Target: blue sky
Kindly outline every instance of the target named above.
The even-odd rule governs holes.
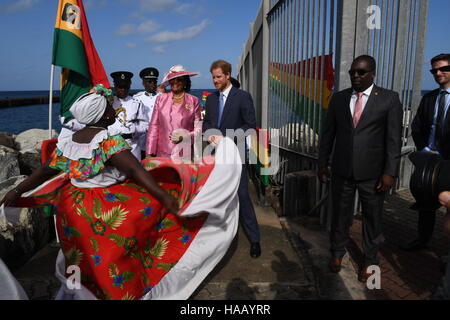
[[[209,70],[210,62],[220,58],[227,60],[235,67],[242,52],[242,47],[249,35],[249,25],[255,18],[261,0],[83,0],[93,40],[108,74],[119,70],[132,71],[134,75],[132,88],[140,88],[139,72],[143,67],[156,66],[163,75],[173,64],[181,64],[191,71],[201,72],[199,76],[193,78],[193,88],[212,88]],[[58,0],[2,0],[0,4],[0,36],[2,40],[2,48],[0,52],[0,91],[19,90],[47,90],[49,86],[53,33]],[[438,53],[450,51],[448,39],[450,0],[430,0],[423,85],[424,90],[434,88],[435,84],[428,72],[430,58]],[[59,88],[59,68],[57,68],[54,89]]]

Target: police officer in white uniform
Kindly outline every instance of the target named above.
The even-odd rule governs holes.
[[[113,79],[115,92],[113,106],[115,110],[122,107],[124,110],[120,112],[117,116],[116,122],[107,128],[110,135],[121,134],[122,136],[132,148],[131,152],[133,153],[138,160],[141,160],[141,150],[138,143],[142,135],[145,135],[148,127],[148,120],[142,103],[129,95],[129,92],[131,84],[131,78],[133,77],[133,73],[125,71],[111,72],[111,76]],[[147,123],[147,128],[145,128],[145,123]]]
[[[145,123],[143,120],[140,124],[145,127],[140,129],[146,133],[141,135],[138,143],[142,153],[142,158],[145,158],[146,143],[147,131],[149,127],[149,124],[152,118],[153,110],[156,99],[161,93],[157,91],[157,83],[159,75],[159,72],[156,68],[150,67],[142,70],[139,74],[142,80],[142,84],[145,90],[137,93],[132,97],[138,100],[143,104],[144,108],[144,112],[147,118]]]

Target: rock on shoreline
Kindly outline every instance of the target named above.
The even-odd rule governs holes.
[[[21,266],[39,250],[54,238],[54,227],[53,218],[45,216],[42,208],[25,208],[14,210],[13,216],[6,217],[7,221],[0,217],[0,257],[13,271]],[[16,135],[0,132],[0,200],[10,190],[16,186],[40,166],[41,158],[41,145],[42,141],[48,139],[48,130],[36,129],[31,129]],[[57,138],[57,133],[53,129],[52,136]]]

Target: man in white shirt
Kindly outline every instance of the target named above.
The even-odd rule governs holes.
[[[139,74],[142,80],[142,84],[145,90],[137,93],[132,97],[141,102],[143,106],[146,119],[145,121],[141,121],[140,124],[143,127],[139,130],[146,133],[141,135],[139,139],[138,144],[141,150],[142,158],[145,158],[146,141],[149,124],[152,118],[153,110],[156,99],[161,93],[157,91],[157,83],[159,75],[159,72],[156,68],[150,67],[142,70]]]
[[[115,94],[114,97],[113,107],[117,112],[117,109],[122,108],[122,111],[119,112],[115,123],[108,127],[108,133],[111,135],[121,134],[122,136],[132,148],[131,152],[139,160],[141,160],[141,150],[139,146],[139,143],[141,136],[146,134],[145,124],[148,121],[142,103],[129,95],[129,92],[131,84],[131,78],[133,77],[133,73],[125,71],[119,71],[111,73],[114,83]]]

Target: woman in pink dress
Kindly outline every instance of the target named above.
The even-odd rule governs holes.
[[[201,113],[199,99],[189,93],[191,85],[190,77],[198,74],[196,73],[187,71],[182,65],[175,65],[166,73],[162,83],[171,85],[171,92],[159,95],[155,103],[153,115],[149,126],[147,138],[147,156],[171,158],[176,159],[191,160],[192,145],[196,136],[201,133],[202,128],[201,119]]]

